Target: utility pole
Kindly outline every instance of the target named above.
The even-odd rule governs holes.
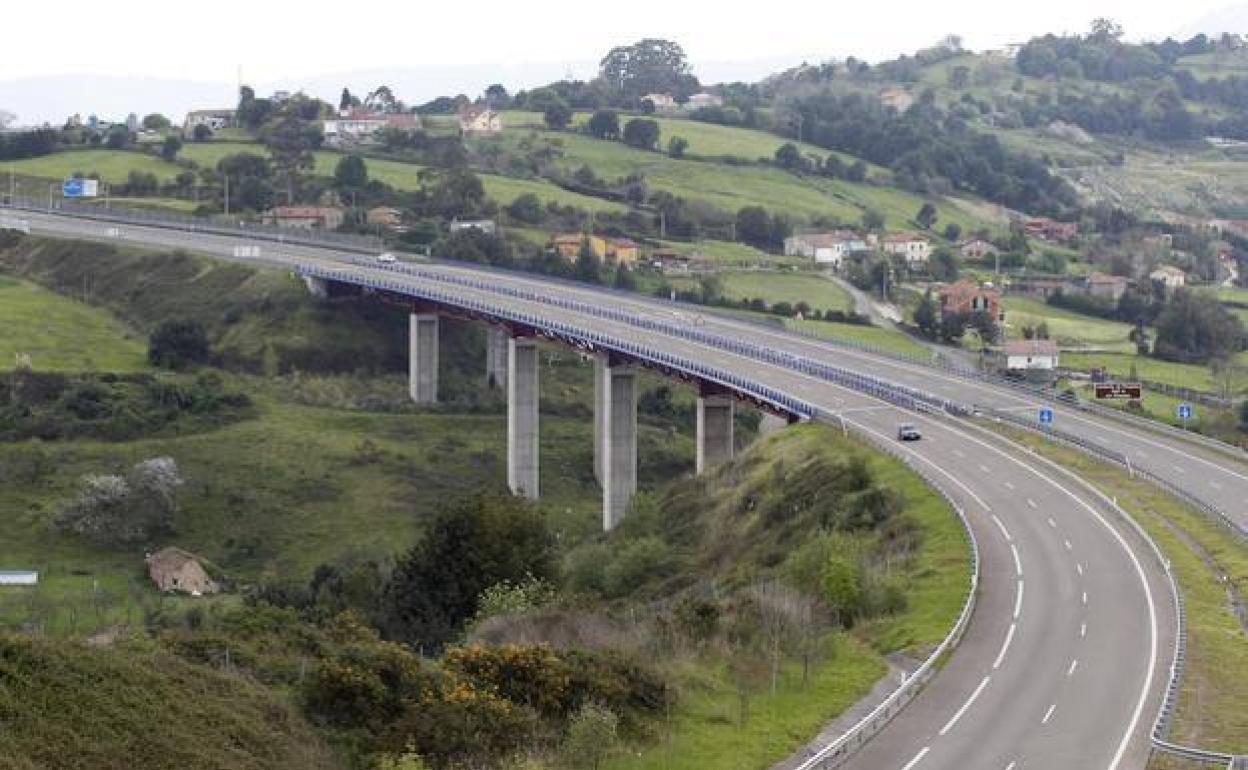
[[[224,177],[224,214],[227,218],[230,212],[229,199],[229,177],[227,173]]]
[[[665,212],[661,207],[659,211],[660,217],[660,239],[666,239],[665,216]]]

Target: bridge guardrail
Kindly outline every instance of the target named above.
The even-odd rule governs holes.
[[[1234,755],[1176,744],[1167,740],[1179,696],[1186,653],[1186,616],[1185,605],[1170,563],[1157,543],[1145,529],[1113,500],[1088,482],[1062,466],[1054,464],[1058,469],[1071,476],[1090,489],[1128,523],[1149,546],[1158,562],[1164,567],[1176,616],[1175,643],[1165,695],[1158,709],[1150,735],[1150,742],[1156,750],[1190,760],[1232,768],[1237,759]],[[1134,472],[1124,456],[1055,429],[1041,427],[1007,412],[993,412],[992,417],[1069,444],[1086,454],[1124,466],[1130,472]],[[1155,483],[1160,483],[1189,504],[1202,505],[1199,501],[1187,496],[1151,474],[1142,474]]]

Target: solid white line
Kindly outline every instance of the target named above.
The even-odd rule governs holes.
[[[1042,720],[1041,724],[1047,724],[1054,712],[1057,704],[1052,704],[1048,709],[1045,715]]]
[[[1081,622],[1080,635],[1081,638],[1086,638],[1087,626],[1086,622],[1082,623]]]
[[[1067,678],[1073,675],[1077,668],[1078,663],[1077,659],[1072,659],[1069,667],[1067,673]]]
[[[981,681],[979,685],[967,700],[951,718],[939,732],[939,735],[943,736],[951,730],[963,715],[967,711],[990,681],[990,676],[985,676]]]
[[[1024,581],[1020,579],[1018,582],[1018,591],[1017,591],[1015,607],[1013,616],[1016,621],[1020,617],[1024,588]]]
[[[1048,525],[1052,528],[1056,529],[1056,524],[1055,520],[1051,517],[1050,516],[1047,520]]]
[[[1017,575],[1021,578],[1023,574],[1019,552],[1016,545],[1011,544],[1011,548],[1016,568]]]
[[[910,770],[922,760],[931,748],[926,746],[921,749],[916,756],[901,769],[903,770]]]
[[[994,670],[999,669],[1010,646],[1016,630],[1016,623],[1011,623],[999,653],[994,662],[993,667]]]
[[[996,514],[992,514],[991,518],[1002,533],[1007,542],[1011,542],[1012,538],[1009,532],[1003,523]]]
[[[1037,509],[1037,505],[1034,500],[1028,498],[1026,501],[1029,506],[1033,509]]]
[[[1082,604],[1087,605],[1088,601],[1088,595],[1086,591],[1082,593]]]

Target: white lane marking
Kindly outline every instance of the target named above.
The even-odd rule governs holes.
[[[992,514],[991,518],[1002,533],[1007,542],[1011,542],[1012,538],[1009,532],[1003,523],[996,514]]]
[[[1068,552],[1072,550],[1072,545],[1069,539],[1065,539],[1067,540],[1064,540],[1064,546],[1065,548]]]
[[[1024,581],[1020,579],[1018,582],[1018,589],[1016,597],[1015,607],[1013,616],[1016,621],[1020,617],[1024,588]]]
[[[1082,604],[1086,606],[1088,602],[1088,595],[1086,591],[1085,590],[1082,594]]]
[[[1021,578],[1023,573],[1020,556],[1017,546],[1012,543],[1011,548],[1016,568],[1017,575]]]
[[[1172,465],[1172,468],[1176,473],[1183,474],[1185,473],[1184,469],[1180,466],[1176,464],[1177,465]]]
[[[1082,564],[1077,562],[1076,566],[1077,572],[1081,577],[1084,573],[1084,569]]]
[[[901,770],[910,770],[922,760],[930,750],[930,747],[925,746],[918,752],[916,756],[907,763]]]
[[[1037,505],[1034,500],[1028,498],[1026,501],[1029,507],[1033,508],[1031,509],[1036,509]]]
[[[1050,516],[1047,520],[1048,525],[1052,528],[1056,529],[1056,524],[1055,520],[1051,517]]]
[[[990,680],[990,675],[984,677],[978,686],[968,699],[951,718],[939,732],[940,737],[946,735],[956,724],[963,715],[970,707],[988,684]]]
[[[998,655],[995,660],[993,666],[994,670],[999,669],[1010,646],[1016,630],[1017,623],[1011,623]]]
[[[1016,763],[1015,761],[1011,761],[1005,768],[1004,770],[1014,770]]]
[[[1087,626],[1086,622],[1081,623],[1080,632],[1080,637],[1085,639],[1087,630]]]
[[[989,468],[985,465],[981,464],[980,463],[979,468],[982,472],[986,474],[990,474],[991,472]]]
[[[1051,718],[1056,708],[1056,704],[1052,704],[1048,709],[1045,714],[1042,720],[1041,725],[1046,724]]]
[[[1007,481],[1003,483],[1005,487],[1010,490],[1014,490],[1015,488],[1012,482]]]
[[[1066,675],[1069,677],[1073,676],[1077,668],[1078,664],[1078,659],[1072,659]]]
[[[1147,671],[1142,681],[1136,704],[1113,757],[1105,770],[1117,770],[1121,763],[1142,716],[1156,673],[1159,642],[1157,608],[1150,583],[1138,556],[1121,533],[1096,508],[1054,479],[1029,464],[981,439],[977,439],[958,429],[948,428],[954,433],[988,448],[1023,469],[1046,481],[1092,515],[1115,540],[1130,559],[1140,583],[1148,607],[1149,623],[1149,650]],[[1094,490],[1089,484],[1051,460],[1032,454],[1033,458],[1057,472],[1062,473]],[[987,431],[976,426],[976,430]]]
[[[953,483],[962,489],[983,508],[985,512],[991,512],[992,508],[964,482],[944,468],[923,455],[905,446],[900,446],[899,449],[907,453],[916,459],[927,464],[947,478]],[[863,424],[849,420],[845,420],[846,423],[864,432],[875,436],[887,442],[893,442],[893,439]]]

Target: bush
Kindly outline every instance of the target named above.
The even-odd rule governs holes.
[[[635,118],[628,121],[625,125],[623,133],[623,141],[630,146],[640,149],[651,150],[657,149],[660,137],[660,128],[658,123],[654,120],[642,118]]]
[[[111,475],[88,475],[83,478],[78,495],[59,509],[54,519],[55,525],[62,530],[80,535],[101,544],[113,545],[151,541],[155,536],[167,534],[173,530],[177,489],[184,484],[174,460],[166,456],[147,460],[135,465],[126,477]]]
[[[197,363],[203,363],[208,360],[210,351],[207,336],[203,327],[197,320],[173,319],[162,322],[149,337],[148,359],[153,365],[170,369],[181,369]]]
[[[638,591],[639,586],[670,576],[677,571],[677,559],[670,546],[658,537],[648,536],[623,545],[604,569],[604,589],[607,596],[618,597]]]

